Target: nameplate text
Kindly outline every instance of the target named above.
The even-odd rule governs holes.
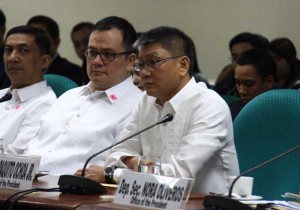
[[[32,187],[32,183],[35,175],[36,168],[38,167],[40,160],[40,158],[29,156],[18,156],[4,155],[0,155],[0,188],[5,188],[23,190],[29,189]]]
[[[144,208],[159,209],[179,209],[183,207],[190,191],[190,187],[191,180],[189,179],[161,176],[143,173],[139,173],[126,170],[122,174],[115,198],[114,203],[131,205]]]

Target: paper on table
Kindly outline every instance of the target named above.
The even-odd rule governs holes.
[[[299,194],[289,193],[291,192],[287,192],[283,195],[281,196],[284,197],[297,199],[300,199],[300,195]]]
[[[300,210],[300,203],[294,202],[281,201],[277,200],[272,201],[268,200],[257,200],[253,201],[239,201],[241,202],[248,205],[254,205],[263,204],[267,204],[280,205],[286,207],[292,208],[296,210]]]

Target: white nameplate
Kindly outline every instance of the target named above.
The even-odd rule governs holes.
[[[0,188],[6,188],[22,190],[26,190],[31,188],[34,177],[35,176],[36,168],[38,168],[40,161],[40,157],[38,156],[20,156],[4,155],[0,155]]]
[[[178,209],[183,208],[190,192],[193,180],[189,179],[170,177],[154,175],[150,174],[140,173],[125,170],[120,178],[120,182],[115,196],[114,203],[123,204],[127,204],[145,208],[160,209]]]

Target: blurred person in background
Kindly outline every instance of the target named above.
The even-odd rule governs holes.
[[[297,57],[297,52],[295,47],[293,43],[290,39],[286,38],[278,38],[271,41],[269,47],[269,51],[275,60],[277,69],[276,71],[277,73],[277,77],[278,87],[281,88],[299,89],[300,87],[299,74],[300,76],[300,62],[298,58]]]
[[[90,81],[89,80],[86,70],[87,70],[86,63],[86,58],[84,54],[84,52],[87,48],[88,47],[88,43],[89,37],[93,29],[94,25],[93,23],[89,22],[80,22],[73,27],[71,33],[71,38],[75,51],[77,55],[82,61],[83,79],[83,83],[86,84]]]
[[[272,89],[276,86],[276,65],[274,60],[272,56],[266,51],[258,49],[251,49],[242,53],[236,61],[235,74],[236,86],[241,99],[241,100],[230,103],[229,105],[232,117],[232,120],[234,120],[243,107],[251,100],[260,94]]]
[[[224,67],[223,69],[217,78],[215,83],[214,90],[220,94],[221,95],[229,95],[238,96],[238,92],[236,88],[236,85],[234,75],[234,70],[236,65],[236,61],[240,54],[250,49],[255,48],[266,50],[269,42],[266,38],[261,35],[248,32],[244,32],[239,34],[238,34],[231,39],[229,43],[229,47],[230,53],[231,54],[230,59],[231,63]]]
[[[58,54],[58,49],[60,42],[59,31],[59,27],[57,23],[51,18],[46,16],[40,15],[32,17],[28,20],[27,25],[42,29],[49,36],[51,45],[50,56],[51,54],[52,59],[51,63],[46,72],[46,74],[55,74],[67,77],[75,82],[79,85],[83,85],[83,70],[77,65],[70,62],[66,59],[61,57],[59,53]]]

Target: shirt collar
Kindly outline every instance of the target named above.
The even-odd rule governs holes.
[[[87,85],[85,85],[81,91],[81,94],[101,94],[105,94],[111,103],[112,104],[124,97],[126,97],[127,92],[128,94],[127,88],[128,90],[129,86],[133,86],[133,83],[131,77],[128,77],[127,79],[108,89],[103,91],[99,91],[97,90],[93,92],[92,88],[92,84],[91,80]]]
[[[168,101],[164,103],[164,107],[167,106],[172,107],[176,114],[176,112],[181,106],[182,102],[185,100],[185,96],[189,95],[190,92],[194,85],[197,84],[194,78],[191,78],[189,82],[174,96]],[[155,101],[155,106],[160,109],[163,107]]]
[[[45,80],[40,82],[39,82],[29,86],[23,88],[10,90],[10,93],[11,91],[13,97],[15,97],[19,98],[21,102],[23,102],[29,99],[38,95],[42,92],[46,90],[47,88],[47,84]]]

